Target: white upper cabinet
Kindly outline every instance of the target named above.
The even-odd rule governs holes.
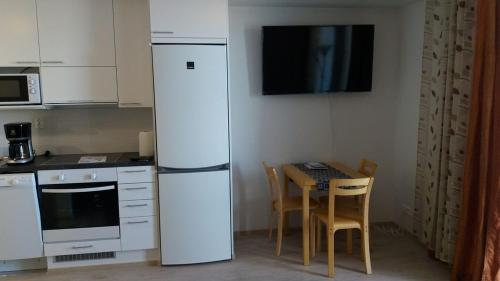
[[[153,107],[153,82],[151,48],[149,44],[150,40],[148,3],[144,0],[114,0],[116,55],[118,89],[119,107]]]
[[[38,38],[35,0],[0,0],[0,66],[35,66],[39,65],[39,57]]]
[[[43,66],[115,66],[115,52],[113,18],[113,0],[37,0],[39,33],[40,35],[40,55]]]
[[[228,0],[150,0],[151,32],[153,37],[199,38],[228,38]]]

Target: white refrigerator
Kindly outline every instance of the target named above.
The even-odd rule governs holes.
[[[163,265],[176,265],[201,263],[228,260],[232,258],[232,235],[229,122],[227,70],[227,46],[223,44],[207,44],[203,45],[183,44],[153,44],[153,57],[155,101],[156,147],[158,171],[161,250],[161,261]]]

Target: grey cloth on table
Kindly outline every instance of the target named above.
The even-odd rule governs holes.
[[[329,183],[331,179],[351,179],[352,177],[326,164],[325,165],[329,169],[310,169],[306,167],[303,163],[292,164],[305,173],[316,181],[316,185],[318,190],[323,191],[329,191]],[[342,187],[347,189],[352,188],[357,188],[355,187]]]

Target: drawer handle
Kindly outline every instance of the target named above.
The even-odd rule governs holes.
[[[130,187],[132,188],[125,188],[125,190],[130,191],[141,190],[145,190],[148,188],[146,187],[132,187],[134,188]]]
[[[145,170],[136,170],[122,171],[122,173],[140,173],[147,172],[147,170],[143,169]]]
[[[93,245],[89,245],[85,246],[73,246],[72,249],[76,250],[80,249],[84,249],[93,248]]]
[[[36,61],[15,61],[16,64],[37,64],[40,62]]]
[[[174,32],[172,31],[154,31],[151,33],[158,34],[174,34]]]
[[[147,204],[138,204],[134,205],[126,205],[124,206],[130,208],[141,207],[145,207],[149,205]]]
[[[61,61],[42,61],[42,63],[58,64],[62,64],[65,62]]]
[[[127,224],[131,225],[140,224],[144,224],[150,222],[147,220],[143,220],[145,221],[136,221],[132,222],[131,220],[131,222],[127,222]]]

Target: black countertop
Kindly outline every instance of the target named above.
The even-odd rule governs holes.
[[[139,154],[135,152],[128,152],[124,153],[109,153],[87,154],[74,154],[64,155],[42,156],[37,156],[34,161],[27,164],[12,165],[8,165],[5,163],[0,163],[0,174],[15,173],[24,173],[35,172],[41,170],[79,169],[92,168],[122,167],[137,166],[151,166],[155,164],[154,159],[137,161]],[[102,163],[82,164],[77,164],[81,156],[107,156],[106,162]]]

